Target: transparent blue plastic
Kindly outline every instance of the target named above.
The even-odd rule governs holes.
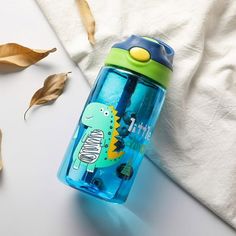
[[[106,66],[101,69],[96,82],[85,105],[84,111],[88,104],[93,103],[104,104],[108,106],[113,106],[117,112],[119,126],[118,131],[116,146],[116,152],[124,152],[119,161],[107,167],[99,168],[89,171],[86,165],[80,165],[76,170],[73,166],[74,161],[73,156],[77,146],[82,139],[88,126],[84,125],[81,118],[80,119],[61,166],[58,175],[59,179],[68,185],[72,187],[93,195],[97,197],[111,202],[122,203],[126,200],[131,188],[144,154],[145,148],[149,141],[164,101],[166,90],[149,79],[143,76],[124,69],[111,66]]]

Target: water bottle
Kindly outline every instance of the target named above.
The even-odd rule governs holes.
[[[96,81],[86,103],[81,116],[58,173],[59,179],[66,184],[74,188],[104,200],[117,203],[121,203],[125,202],[132,186],[139,167],[144,155],[145,148],[149,142],[154,128],[165,98],[166,90],[172,70],[172,64],[174,53],[172,48],[160,40],[151,38],[133,35],[124,41],[113,45],[105,61],[105,66],[101,69]]]

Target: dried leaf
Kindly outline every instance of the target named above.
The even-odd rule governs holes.
[[[95,43],[95,36],[94,38],[95,30],[95,21],[89,6],[87,1],[85,0],[76,0],[79,10],[81,18],[81,19],[86,30],[88,35],[88,39],[91,44],[94,45]]]
[[[3,167],[2,160],[1,146],[2,140],[2,132],[0,128],[0,171],[1,171]]]
[[[24,118],[26,121],[26,115],[28,111],[32,106],[36,105],[40,105],[47,104],[47,103],[55,101],[62,93],[65,86],[65,84],[68,78],[68,74],[72,72],[67,72],[69,73],[64,73],[56,74],[48,76],[44,82],[44,83],[43,87],[36,91],[31,100],[30,104],[28,108],[25,112],[24,114]]]
[[[48,50],[34,50],[20,45],[15,43],[7,43],[9,44],[0,45],[0,65],[9,65],[18,68],[25,68],[31,65],[48,56],[48,54],[56,51],[56,48],[55,48]]]

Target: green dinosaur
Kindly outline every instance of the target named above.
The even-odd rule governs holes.
[[[117,138],[115,137],[119,135],[117,129],[119,126],[117,112],[113,106],[108,106],[101,103],[94,102],[89,104],[85,109],[83,113],[81,122],[87,127],[73,154],[73,168],[78,169],[80,165],[86,165],[89,172],[94,172],[94,168],[101,168],[110,166],[118,162],[124,153],[123,151],[117,152],[115,151],[117,147],[116,146]]]

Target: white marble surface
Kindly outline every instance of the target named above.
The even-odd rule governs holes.
[[[57,47],[58,51],[36,65],[20,72],[5,74],[0,72],[0,126],[3,131],[3,153],[5,168],[0,177],[0,236],[53,236],[114,236],[118,235],[129,236],[137,235],[172,236],[231,236],[236,234],[232,229],[177,186],[148,160],[144,160],[129,198],[125,205],[115,205],[101,201],[80,193],[60,183],[56,177],[56,173],[88,94],[89,88],[80,71],[69,59],[35,2],[31,0],[10,0],[1,2],[0,13],[0,26],[1,30],[0,43],[11,42],[17,42],[33,48],[46,48]],[[34,91],[41,86],[46,76],[51,74],[66,71],[73,71],[65,92],[53,105],[33,109],[29,114],[27,122],[23,121],[23,114]]]

